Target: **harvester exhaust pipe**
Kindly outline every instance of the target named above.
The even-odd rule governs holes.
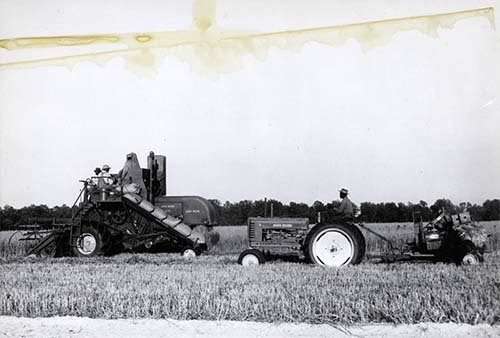
[[[156,179],[155,160],[155,155],[153,151],[150,151],[149,155],[147,159],[147,167],[149,170],[149,180],[148,195],[147,197],[148,201],[153,201],[154,196],[153,193],[153,180]]]

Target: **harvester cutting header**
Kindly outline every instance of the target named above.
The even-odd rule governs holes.
[[[141,168],[135,153],[127,154],[124,168],[116,175],[108,174],[81,180],[83,187],[73,206],[73,213],[70,223],[61,225],[49,233],[30,250],[30,254],[50,254],[62,255],[71,253],[76,256],[92,256],[120,251],[124,248],[134,250],[140,248],[150,248],[155,244],[168,242],[181,250],[182,254],[188,256],[198,255],[207,248],[206,235],[217,223],[216,212],[210,202],[200,196],[166,196],[166,156],[150,153],[147,159],[147,168]]]

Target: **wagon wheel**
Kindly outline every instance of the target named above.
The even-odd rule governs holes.
[[[364,256],[365,252],[365,238],[356,226],[351,226],[340,224],[326,224],[314,227],[307,236],[304,249],[307,260],[312,263],[325,266],[334,267],[356,264],[360,263]]]

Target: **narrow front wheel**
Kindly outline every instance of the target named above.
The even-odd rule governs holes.
[[[260,251],[256,249],[250,249],[243,251],[240,255],[237,262],[241,265],[246,266],[258,265],[266,263],[265,262],[265,258],[264,254]]]

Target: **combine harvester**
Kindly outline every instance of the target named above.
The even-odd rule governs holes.
[[[36,241],[29,251],[29,255],[72,255],[82,257],[87,257],[118,252],[124,248],[134,250],[144,248],[148,249],[157,244],[168,243],[180,249],[182,256],[195,256],[207,249],[206,236],[217,222],[215,209],[209,201],[199,196],[166,196],[166,157],[151,152],[147,159],[147,169],[141,168],[135,154],[128,154],[126,163],[120,178],[115,178],[116,183],[101,187],[94,184],[91,179],[82,181],[83,187],[73,206],[73,214],[70,223],[57,226],[40,239],[32,235],[24,241],[34,237]]]

